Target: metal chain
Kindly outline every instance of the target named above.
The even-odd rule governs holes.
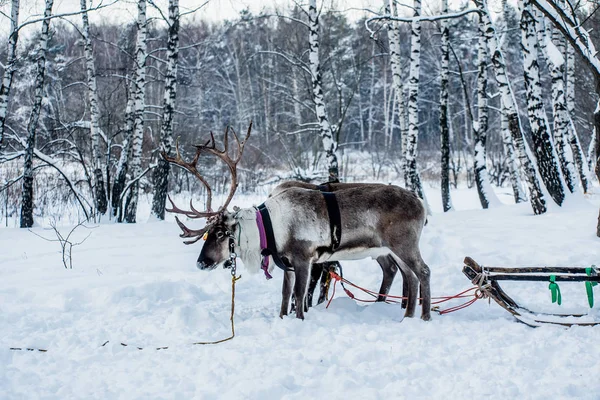
[[[229,233],[229,252],[230,252],[229,256],[229,260],[228,262],[230,266],[231,270],[231,274],[234,278],[235,277],[236,273],[236,261],[237,255],[235,252],[235,240],[233,234],[234,233]]]

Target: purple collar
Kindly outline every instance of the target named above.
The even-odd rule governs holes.
[[[267,241],[265,229],[262,214],[257,209],[256,214],[256,219],[257,225],[259,232],[260,243],[261,255],[263,250],[267,249]],[[265,276],[267,280],[271,279],[272,277],[268,270],[269,264],[269,256],[263,254],[261,264],[261,268],[264,272]]]

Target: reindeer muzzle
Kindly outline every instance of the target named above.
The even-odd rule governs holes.
[[[201,270],[214,270],[217,266],[217,264],[215,263],[207,263],[204,261],[199,261],[201,260],[197,261],[197,268]]]

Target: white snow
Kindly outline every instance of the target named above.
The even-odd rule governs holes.
[[[63,269],[58,244],[46,242],[26,230],[12,228],[0,229],[0,399],[312,399],[445,399],[478,398],[501,399],[597,399],[600,388],[598,373],[600,327],[544,327],[533,329],[519,323],[493,302],[480,301],[466,309],[425,322],[417,318],[401,321],[403,312],[398,305],[355,303],[339,287],[329,309],[321,305],[310,310],[305,321],[278,318],[282,275],[278,270],[269,282],[260,275],[249,275],[242,266],[236,294],[236,336],[232,341],[212,346],[190,346],[191,342],[221,339],[229,335],[230,275],[228,270],[201,272],[194,267],[201,245],[183,246],[173,221],[131,224],[103,224],[93,230],[89,240],[74,249],[73,270]],[[426,187],[433,211],[421,241],[422,255],[432,270],[432,292],[434,296],[454,294],[471,286],[461,271],[463,257],[470,256],[482,264],[500,266],[589,266],[600,261],[599,238],[594,236],[599,199],[571,196],[565,206],[535,217],[528,204],[502,206],[482,211],[474,189],[453,191],[452,196],[459,211],[442,214],[439,190]],[[552,305],[547,283],[505,283],[506,292],[532,309],[555,312],[588,312],[600,319],[600,290],[596,287],[596,307],[589,311],[583,283],[561,283],[563,306]],[[344,263],[345,277],[367,288],[378,289],[382,275],[377,265],[370,261]],[[47,347],[48,353],[10,351],[9,347]],[[240,196],[233,201],[242,206],[260,202],[260,198]],[[502,201],[509,204],[513,195],[504,190],[496,192]],[[394,295],[402,292],[399,279],[391,290]],[[52,232],[37,227],[34,232],[50,237]],[[121,347],[120,342],[147,348]],[[150,347],[170,346],[158,352]]]

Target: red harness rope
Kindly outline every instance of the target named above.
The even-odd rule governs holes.
[[[470,300],[462,304],[442,310],[435,310],[441,315],[450,313],[467,307],[473,304],[479,299],[483,298],[483,294],[479,291],[477,286],[474,286],[455,295],[451,296],[446,296],[432,297],[432,305],[439,304],[458,298],[471,298]],[[351,282],[334,272],[330,271],[331,278],[334,280],[333,291],[332,295],[327,304],[326,308],[328,308],[335,295],[336,285],[339,280],[342,284],[346,284],[362,291],[374,297],[385,296],[385,303],[398,303],[400,302],[392,299],[398,299],[402,300],[408,298],[405,296],[394,296],[381,294],[359,286]],[[357,298],[351,291],[344,287],[344,290],[349,297],[357,301],[364,302],[376,302],[378,299],[370,299],[368,300]]]

